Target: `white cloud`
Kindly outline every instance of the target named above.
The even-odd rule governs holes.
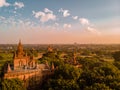
[[[89,25],[90,24],[88,19],[84,18],[80,18],[79,20],[82,25]]]
[[[55,26],[59,26],[59,23],[55,23]]]
[[[39,11],[39,12],[32,11],[32,12],[34,16],[34,17],[40,19],[40,20],[42,23],[46,22],[50,20],[56,20],[56,15],[53,14],[53,11],[50,10],[46,8],[45,7],[44,12]]]
[[[6,6],[10,6],[11,5],[7,2],[5,1],[7,0],[0,0],[0,7]]]
[[[36,23],[28,19],[16,19],[13,17],[6,17],[8,18],[1,16],[0,17],[0,26],[7,27],[5,28],[10,28],[10,29],[15,27],[17,29],[18,28],[22,28],[26,29],[27,28],[31,28],[35,26],[36,24]]]
[[[84,18],[80,18],[79,20],[81,24],[83,27],[84,29],[85,27],[85,30],[91,33],[96,34],[100,34],[100,32],[96,29],[95,29],[93,24],[91,23],[90,22],[88,19]]]
[[[22,8],[24,7],[24,3],[22,2],[16,2],[14,3],[15,9]]]
[[[66,28],[71,28],[71,24],[64,24],[63,27]]]
[[[72,16],[73,19],[76,20],[78,19],[78,16]]]
[[[14,11],[12,12],[15,14],[18,12]]]
[[[53,13],[53,11],[52,11],[47,8],[46,9],[45,7],[44,12],[49,13]]]
[[[63,10],[62,8],[58,11],[63,13],[63,17],[67,17],[70,16],[69,10]]]
[[[32,21],[28,20],[20,20],[19,18],[18,22],[20,26],[29,28],[34,26],[34,23]]]
[[[0,16],[0,20],[5,20],[6,18],[2,16]]]
[[[33,11],[32,12],[35,18],[38,18],[42,16],[45,16],[45,13],[40,11],[41,12],[37,12]]]
[[[100,34],[100,32],[94,28],[88,26],[86,30],[92,33],[96,34]]]

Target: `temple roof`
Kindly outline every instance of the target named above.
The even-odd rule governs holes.
[[[23,56],[24,54],[23,47],[20,39],[18,44],[17,51],[17,56]]]

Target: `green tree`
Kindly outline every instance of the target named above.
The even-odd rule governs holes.
[[[120,61],[120,51],[115,52],[113,53],[113,57],[115,60],[116,61]]]
[[[82,70],[75,67],[71,65],[67,64],[63,64],[61,65],[56,69],[58,70],[55,70],[54,74],[51,79],[48,80],[47,83],[43,88],[47,90],[53,90],[51,89],[56,90],[79,90],[79,84],[78,86],[77,81],[80,76],[82,72]]]
[[[92,85],[93,86],[87,87],[84,89],[86,90],[113,90],[108,87],[110,86],[107,86],[103,83],[96,83]]]
[[[120,62],[116,61],[118,62],[114,62],[114,64],[120,71]]]
[[[22,81],[18,79],[4,79],[2,82],[2,90],[26,90],[24,86]]]

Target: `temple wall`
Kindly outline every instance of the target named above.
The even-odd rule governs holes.
[[[14,59],[14,69],[15,69],[21,65],[19,64],[24,65],[26,65],[24,66],[28,65],[28,58],[23,58],[21,59],[17,58],[19,59]]]
[[[42,72],[39,68],[39,70],[28,70],[24,71],[26,70],[18,72],[13,72],[15,71],[6,73],[5,72],[4,79],[6,79],[19,78],[19,79],[24,80],[25,80],[33,76],[39,76],[37,75],[42,76]]]

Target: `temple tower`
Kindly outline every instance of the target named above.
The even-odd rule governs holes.
[[[51,45],[49,45],[47,49],[48,52],[53,52],[53,49]]]
[[[77,64],[76,57],[77,56],[75,52],[73,54],[73,63],[74,65]]]
[[[21,41],[20,39],[18,44],[17,51],[17,57],[23,57],[24,55],[23,47],[21,43]]]
[[[17,47],[17,50],[14,55],[13,60],[14,58],[14,70],[18,69],[22,69],[28,65],[28,61],[29,57],[28,59],[27,54],[26,56],[23,50],[23,47],[21,43],[21,41],[20,39]]]
[[[7,73],[11,72],[11,68],[9,64],[7,66]]]
[[[51,71],[54,71],[55,68],[53,63],[52,62]]]

